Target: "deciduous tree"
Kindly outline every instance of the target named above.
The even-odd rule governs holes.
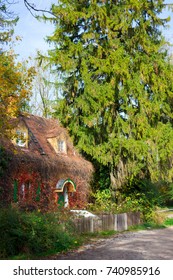
[[[9,122],[11,118],[17,116],[18,113],[23,109],[27,99],[29,98],[32,78],[34,73],[34,68],[25,69],[21,63],[15,63],[15,57],[14,53],[10,48],[6,47],[6,49],[0,49],[0,137],[6,134],[9,128]],[[0,25],[1,29],[0,36],[0,43],[7,43],[8,45],[10,39],[13,32],[13,26],[17,19],[10,18],[11,14],[7,9],[8,1],[4,1],[0,1]]]

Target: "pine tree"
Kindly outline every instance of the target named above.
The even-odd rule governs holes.
[[[161,19],[160,15],[164,7],[164,0],[79,0],[63,0],[52,6],[53,20],[55,27],[54,35],[48,37],[48,41],[54,44],[54,48],[50,53],[50,60],[59,74],[59,80],[61,96],[57,108],[57,115],[63,124],[68,127],[75,143],[83,153],[92,159],[109,168],[112,188],[117,189],[135,178],[147,177],[154,182],[161,180],[171,181],[173,173],[172,165],[173,141],[172,119],[173,115],[172,105],[173,99],[173,81],[172,68],[165,47],[165,41],[160,31],[167,23],[168,19]]]

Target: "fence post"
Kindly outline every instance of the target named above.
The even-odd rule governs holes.
[[[127,228],[127,213],[121,213],[123,214],[118,214],[117,217],[117,229],[118,231],[122,231],[127,230],[128,226]]]
[[[114,229],[116,232],[118,228],[117,223],[117,214],[115,214],[114,217]]]
[[[90,232],[94,232],[94,220],[92,216],[90,219]]]

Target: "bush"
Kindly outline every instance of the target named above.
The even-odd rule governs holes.
[[[44,214],[36,212],[28,213],[24,212],[20,212],[19,210],[10,208],[12,209],[0,209],[0,229],[1,233],[0,242],[0,258],[3,259],[8,258],[12,256],[23,254],[32,255],[39,255],[47,253],[64,251],[70,248],[74,247],[77,242],[76,237],[72,223],[69,216],[62,215],[62,213],[48,213]]]
[[[155,223],[159,223],[160,218],[155,214],[156,207],[162,205],[162,198],[158,188],[148,180],[139,181],[133,182],[133,185],[128,185],[123,187],[121,195],[119,195],[118,200],[116,197],[112,197],[111,193],[109,189],[102,190],[98,190],[95,194],[92,195],[94,199],[94,203],[89,205],[89,210],[93,211],[96,213],[113,213],[136,212],[141,212],[141,220],[144,222]]]
[[[8,256],[8,255],[12,255],[19,251],[20,251],[21,241],[19,236],[20,234],[20,232],[16,232],[20,230],[20,222],[19,217],[17,213],[12,211],[12,209],[11,208],[8,212],[6,209],[1,209],[0,212],[0,233],[1,231],[0,240],[0,257],[1,259]]]
[[[111,193],[109,189],[104,189],[106,190],[97,190],[96,193],[92,194],[92,196],[94,199],[94,203],[90,203],[88,206],[90,211],[92,211],[96,213],[105,213],[116,212],[117,207],[116,203],[113,202],[112,199]]]
[[[163,199],[162,195],[160,191],[159,185],[154,184],[149,180],[145,179],[141,180],[134,179],[132,182],[125,186],[124,187],[123,192],[120,199],[120,203],[117,208],[118,212],[140,211],[141,215],[141,219],[145,222],[157,222],[159,219],[155,213],[155,211],[156,207],[161,206],[163,203]]]

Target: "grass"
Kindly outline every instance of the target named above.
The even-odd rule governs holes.
[[[88,233],[83,234],[83,236],[89,236],[98,238],[98,237],[102,238],[106,238],[111,236],[117,233],[117,231],[112,230],[108,230],[106,231],[102,231],[98,232]]]
[[[129,227],[129,229],[127,230],[132,231],[146,230],[155,229],[159,229],[168,227],[173,226],[173,217],[171,218],[170,216],[170,218],[166,216],[166,212],[164,213],[165,217],[163,221],[164,222],[158,223],[152,223],[154,222],[149,223],[145,223],[140,225],[136,225]],[[170,215],[170,212],[169,213]]]
[[[128,229],[128,231],[134,231],[145,230],[156,229],[165,228],[164,224],[160,224],[148,223],[143,223],[145,224],[130,226]]]
[[[164,224],[166,227],[173,226],[173,218],[167,218],[164,222]]]

